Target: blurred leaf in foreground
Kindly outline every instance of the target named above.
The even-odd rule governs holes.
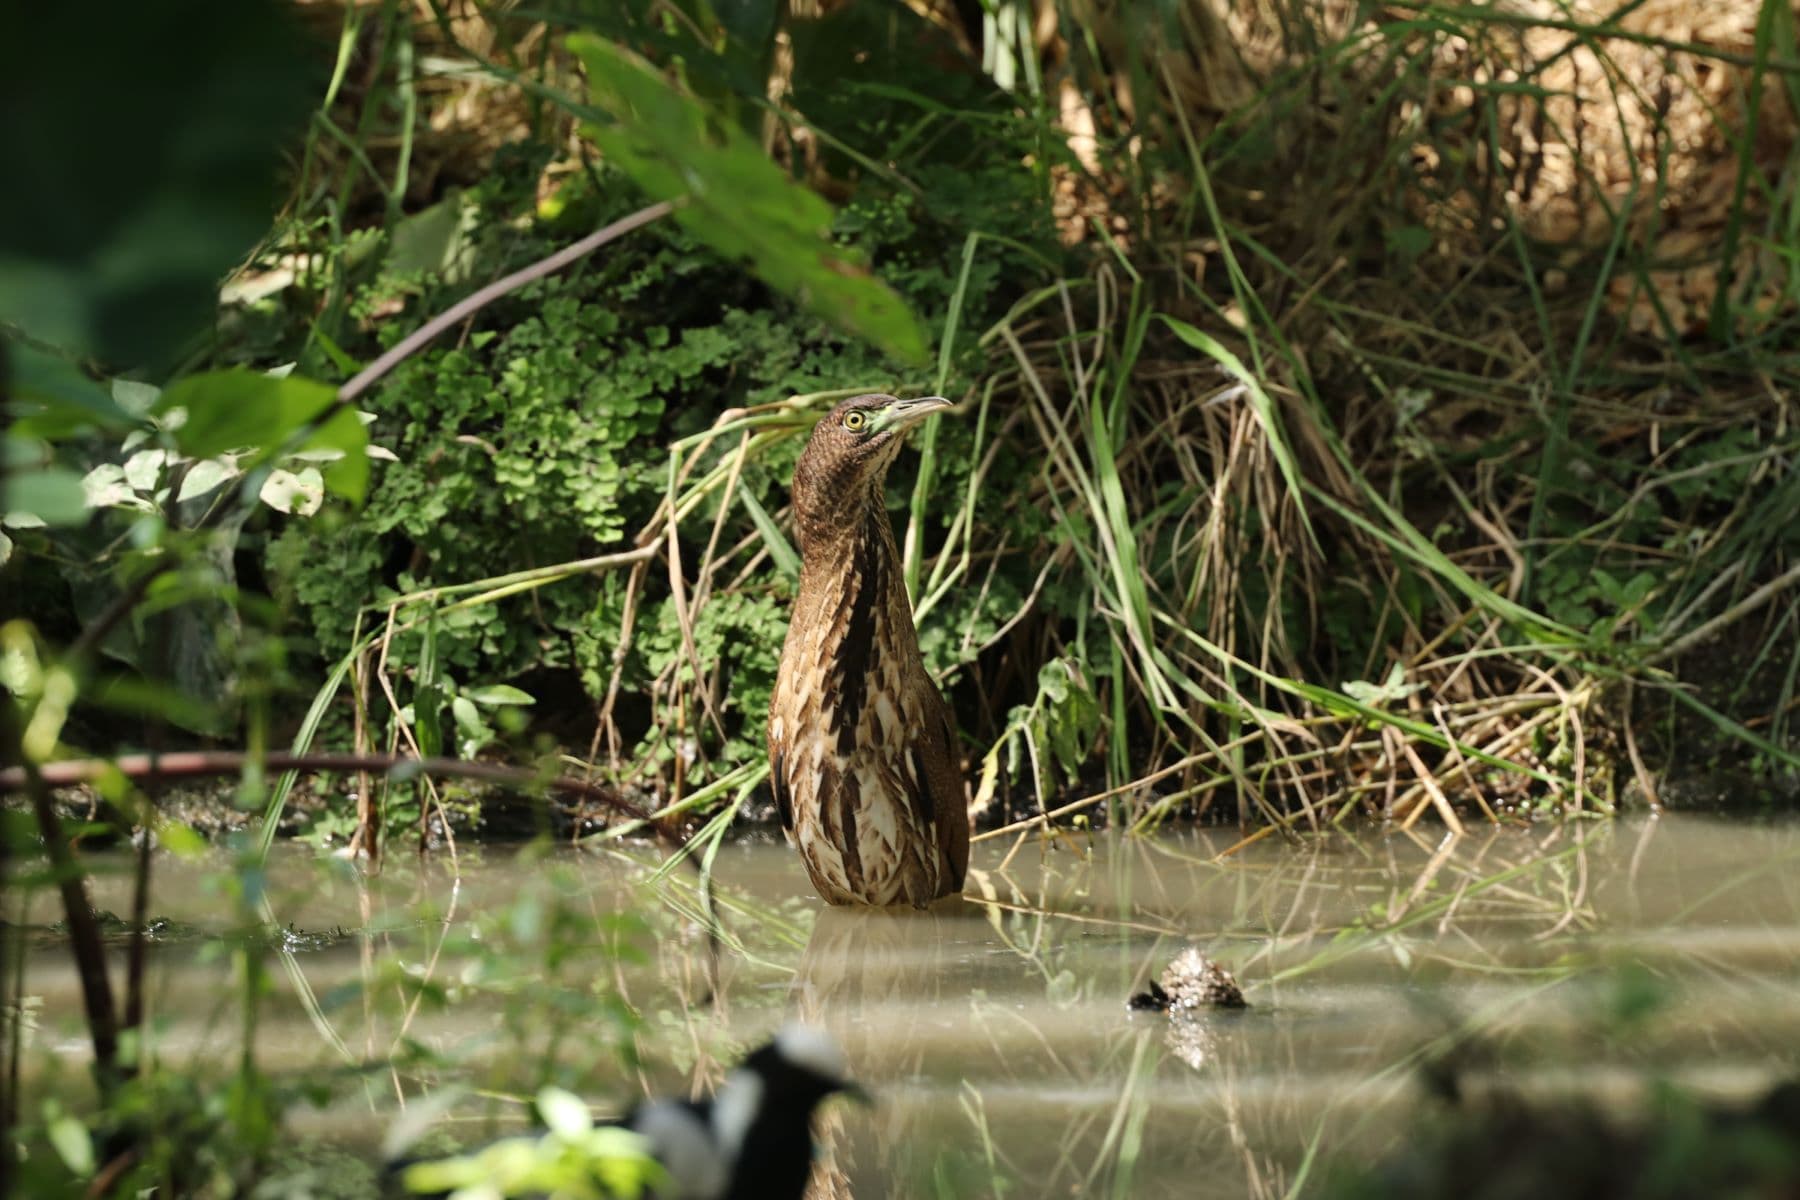
[[[611,118],[611,124],[589,126],[587,131],[611,161],[654,199],[687,199],[675,216],[691,232],[721,254],[744,263],[769,285],[798,299],[811,310],[910,362],[924,359],[924,339],[917,320],[900,297],[877,279],[852,251],[832,243],[827,235],[833,212],[824,200],[787,177],[748,136],[726,123],[712,120],[697,101],[675,90],[650,67],[625,50],[592,36],[573,34],[567,43],[586,65],[593,104]]]
[[[323,55],[310,54],[291,5],[271,0],[165,0],[151,5],[8,4],[0,44],[0,160],[11,168],[0,194],[0,319],[46,341],[122,365],[162,363],[175,357],[183,340],[207,326],[220,278],[266,233],[277,204],[274,181],[285,137],[299,127],[323,77]]]

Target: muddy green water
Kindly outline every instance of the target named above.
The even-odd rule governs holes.
[[[1404,1137],[1424,1105],[1418,1062],[1451,1038],[1473,1039],[1469,1087],[1588,1097],[1628,1109],[1652,1079],[1673,1079],[1719,1097],[1746,1095],[1800,1065],[1800,825],[1666,818],[1442,838],[1430,832],[1258,842],[1222,858],[1235,833],[1189,833],[1148,840],[1064,837],[978,844],[965,904],[900,916],[827,910],[812,896],[797,862],[781,844],[723,845],[715,862],[725,939],[716,967],[697,924],[691,872],[652,878],[650,850],[463,851],[458,872],[402,854],[372,881],[300,847],[282,847],[266,873],[267,914],[300,931],[331,934],[322,947],[269,951],[270,993],[255,1035],[262,1065],[282,1079],[412,1055],[405,1068],[367,1070],[322,1108],[294,1111],[295,1133],[368,1153],[401,1104],[467,1085],[452,1114],[471,1138],[517,1115],[509,1100],[552,1074],[613,1112],[648,1088],[705,1090],[744,1047],[796,1015],[833,1029],[877,1106],[830,1108],[824,1139],[844,1196],[1280,1196],[1325,1158],[1375,1155]],[[241,1031],[227,931],[233,904],[216,879],[227,858],[158,861],[153,912],[184,925],[154,950],[150,993],[159,1055],[228,1065]],[[1125,1010],[1125,999],[1190,943],[1235,969],[1252,1008],[1187,1024]],[[36,938],[25,990],[42,1004],[29,1075],[45,1085],[85,1056],[74,981],[60,946]],[[97,903],[126,912],[125,881],[102,879]],[[629,1034],[614,1014],[621,1003],[644,1020]],[[620,1040],[630,1041],[641,1068],[620,1068]],[[38,895],[31,918],[48,923],[53,898]]]

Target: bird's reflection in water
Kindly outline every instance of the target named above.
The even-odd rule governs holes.
[[[850,1074],[867,1082],[874,1099],[873,1112],[849,1111],[842,1105],[827,1106],[816,1123],[817,1156],[808,1200],[850,1200],[855,1166],[849,1122],[869,1122],[877,1161],[866,1165],[863,1176],[901,1182],[923,1177],[929,1170],[929,1148],[908,1135],[919,1108],[884,1102],[882,1081],[921,1078],[933,1031],[956,1015],[943,1012],[936,1003],[963,987],[951,972],[959,916],[974,912],[955,896],[924,910],[829,907],[820,911],[799,964],[789,997],[792,1016],[830,1030],[845,1048]]]

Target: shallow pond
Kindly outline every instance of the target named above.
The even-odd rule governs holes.
[[[1142,840],[1071,836],[978,844],[963,905],[900,915],[829,911],[812,896],[797,860],[779,843],[724,844],[714,862],[722,936],[715,953],[697,921],[696,874],[685,866],[654,876],[652,849],[463,850],[457,871],[401,853],[372,881],[300,847],[279,847],[251,909],[294,936],[234,941],[230,859],[158,859],[152,910],[170,922],[152,957],[151,1005],[160,1055],[229,1067],[240,1034],[241,946],[258,947],[271,987],[255,1033],[261,1064],[278,1079],[334,1078],[327,1102],[292,1114],[298,1132],[369,1154],[401,1105],[441,1095],[458,1136],[477,1137],[518,1119],[517,1096],[557,1079],[614,1112],[646,1089],[709,1088],[745,1046],[796,1015],[833,1029],[876,1106],[833,1105],[823,1132],[844,1195],[1282,1196],[1335,1155],[1372,1156],[1404,1137],[1424,1100],[1419,1065],[1461,1038],[1468,1087],[1593,1096],[1624,1107],[1653,1079],[1677,1079],[1711,1095],[1744,1096],[1800,1064],[1800,825],[1669,817],[1439,838],[1422,832],[1238,844],[1234,832],[1193,832]],[[1125,1000],[1190,943],[1235,969],[1252,1007],[1188,1022],[1127,1012]],[[26,992],[43,1000],[27,1072],[65,1071],[85,1054],[73,974],[53,937],[34,939]],[[97,905],[127,912],[127,881],[119,874],[98,881]],[[47,925],[55,898],[38,894],[30,918]]]

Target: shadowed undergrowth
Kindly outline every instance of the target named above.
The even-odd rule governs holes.
[[[951,691],[966,735],[976,803],[1000,818],[1101,807],[1140,826],[1199,811],[1308,826],[1367,811],[1401,821],[1609,809],[1700,753],[1785,774],[1796,655],[1786,606],[1793,505],[1789,275],[1776,235],[1792,206],[1791,178],[1766,142],[1792,147],[1779,13],[1754,28],[1746,66],[1649,33],[1616,42],[1594,27],[1553,28],[1566,53],[1519,56],[1506,26],[1469,11],[1420,22],[1391,9],[1333,16],[1299,5],[1282,40],[1251,40],[1253,93],[1216,105],[1161,55],[1126,53],[1168,30],[1126,29],[1110,48],[1064,38],[1044,54],[1058,74],[1015,87],[1011,119],[943,109],[910,92],[884,110],[911,121],[904,147],[1026,138],[1062,237],[1027,244],[973,202],[943,221],[936,152],[863,161],[879,134],[814,129],[802,107],[789,146],[818,186],[849,197],[839,236],[862,239],[935,330],[942,352],[933,378],[850,361],[783,379],[739,332],[726,352],[768,387],[665,391],[674,463],[641,479],[645,517],[624,532],[647,556],[602,577],[586,685],[599,702],[598,764],[668,806],[755,799],[761,713],[796,557],[784,532],[785,475],[812,416],[844,391],[875,386],[961,395],[963,412],[924,433],[915,476],[894,492],[927,658]],[[1706,226],[1696,179],[1745,181],[1712,217],[1738,231],[1698,245],[1716,264],[1703,328],[1668,317],[1665,225]],[[1754,152],[1735,109],[1626,100],[1726,70],[1768,111]],[[1624,184],[1567,149],[1606,140],[1637,153],[1644,178]],[[1724,647],[1738,666],[1724,680],[1706,669]],[[1753,271],[1726,269],[1751,244],[1763,248]],[[1583,202],[1576,228],[1555,224],[1574,196]],[[798,63],[789,101],[810,97]],[[696,399],[733,407],[709,422]],[[557,591],[584,604],[586,580]]]

